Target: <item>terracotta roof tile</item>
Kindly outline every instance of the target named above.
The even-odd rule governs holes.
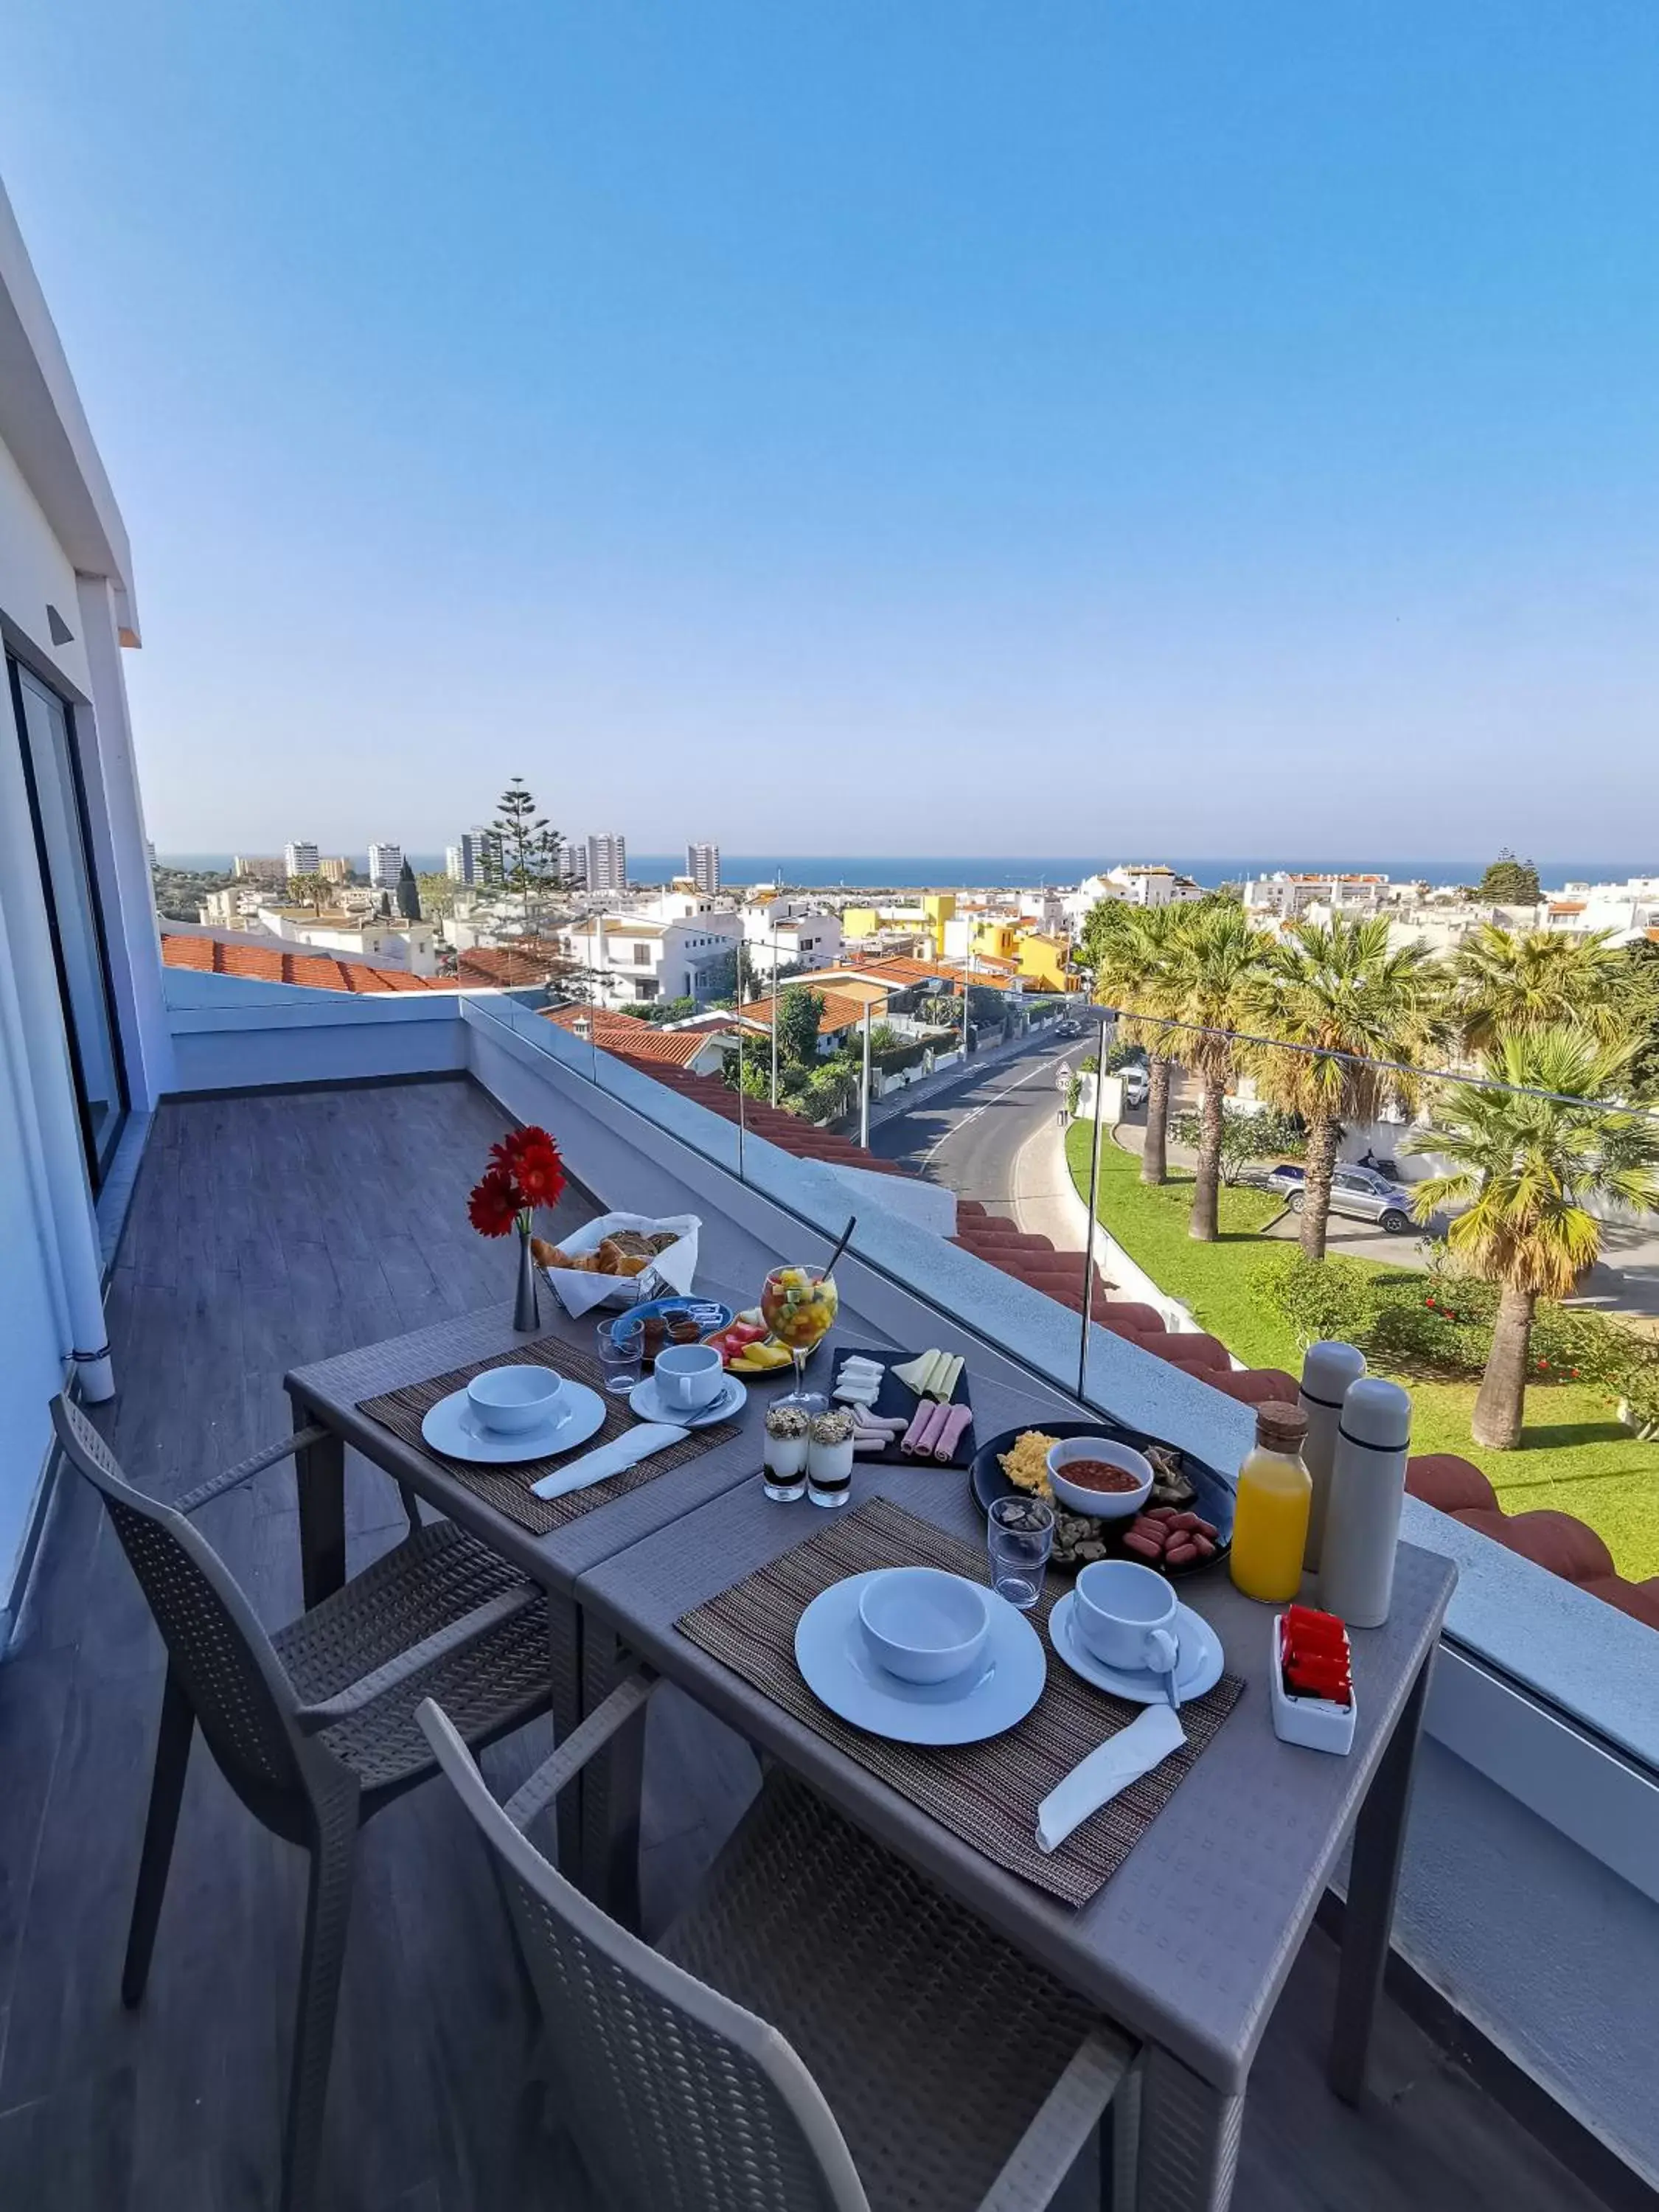
[[[865,1011],[865,1001],[826,988],[817,993],[823,1000],[823,1010],[820,1018],[820,1034],[830,1034],[862,1022]],[[749,1021],[770,1029],[773,1000],[769,996],[744,1002],[739,1011]],[[796,979],[810,987],[811,976]]]
[[[161,938],[163,964],[178,969],[346,993],[371,994],[439,990],[447,988],[442,980],[418,977],[404,970],[381,968],[309,949],[289,949],[269,945],[234,945],[217,939],[164,932]]]
[[[474,981],[493,988],[535,985],[566,974],[573,963],[554,940],[527,939],[512,945],[489,947],[477,946],[461,953],[457,959],[458,975],[464,981]]]
[[[662,1029],[623,1015],[575,1006],[548,1010],[544,1018],[574,1034],[579,1023],[587,1023],[592,1040],[601,1049],[632,1060],[683,1067],[690,1066],[708,1047],[711,1032],[706,1030]]]

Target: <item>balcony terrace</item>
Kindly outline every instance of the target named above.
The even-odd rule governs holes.
[[[198,1747],[149,1986],[141,2009],[124,2012],[116,1991],[162,1676],[162,1648],[111,1526],[89,1487],[64,1474],[0,1691],[0,2203],[136,2212],[217,2212],[273,2203],[302,1893],[302,1857],[252,1820]],[[473,1079],[167,1103],[157,1113],[108,1293],[112,1347],[121,1393],[99,1422],[135,1483],[168,1497],[286,1431],[289,1368],[486,1305],[501,1295],[504,1255],[467,1228],[464,1194],[505,1112]],[[321,2203],[374,2212],[571,2211],[592,2201],[529,2077],[534,2024],[496,1886],[461,1808],[441,1781],[404,1799],[362,1841],[325,2130]],[[1253,2073],[1236,2203],[1251,2212],[1455,2204],[1475,2212],[1587,2212],[1598,2200],[1394,2004],[1385,2000],[1365,2105],[1339,2105],[1322,2079],[1336,1952],[1316,1930],[1280,1995]],[[756,1787],[750,1749],[686,1697],[667,1691],[653,1706],[645,1762],[641,1871],[645,1931],[664,1926]],[[300,1609],[299,1548],[292,1470],[282,1464],[198,1516],[268,1625]],[[671,1148],[653,1159],[631,1143],[630,1108],[600,1102],[621,1142],[571,1149],[591,1187],[567,1189],[560,1227],[647,1189],[653,1206],[675,1196]],[[706,1266],[715,1280],[751,1280],[769,1248],[763,1221],[736,1183],[722,1211],[700,1174],[678,1193],[704,1216]],[[353,1454],[345,1486],[354,1572],[394,1539],[402,1520],[392,1484]],[[540,1725],[491,1755],[491,1782],[507,1786],[548,1749]],[[1097,2200],[1086,2160],[1058,2202],[1074,2209]]]

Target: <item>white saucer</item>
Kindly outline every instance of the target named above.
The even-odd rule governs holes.
[[[566,1381],[560,1399],[562,1418],[533,1431],[506,1435],[485,1429],[474,1414],[464,1388],[441,1400],[423,1416],[422,1438],[433,1449],[457,1460],[504,1464],[525,1462],[565,1452],[589,1438],[604,1423],[606,1409],[600,1395],[583,1385]]]
[[[795,1634],[795,1654],[804,1680],[828,1708],[862,1729],[893,1740],[935,1746],[981,1741],[1013,1727],[1039,1699],[1046,1680],[1046,1658],[1035,1628],[1014,1606],[988,1590],[991,1626],[981,1659],[961,1676],[943,1683],[921,1686],[891,1674],[874,1660],[858,1618],[859,1595],[880,1569],[848,1577],[821,1593],[802,1613]]]
[[[654,1376],[644,1378],[630,1390],[628,1401],[632,1411],[642,1419],[655,1423],[668,1423],[695,1429],[734,1416],[747,1401],[747,1390],[740,1377],[726,1376],[720,1394],[710,1405],[694,1413],[667,1406],[659,1393]]]
[[[1048,1634],[1055,1653],[1076,1674],[1096,1686],[1131,1701],[1146,1704],[1162,1703],[1167,1697],[1166,1678],[1149,1670],[1125,1669],[1108,1666],[1086,1648],[1074,1628],[1075,1592],[1067,1592],[1051,1609]],[[1178,1608],[1174,1626],[1181,1654],[1176,1672],[1176,1691],[1183,1702],[1204,1694],[1220,1679],[1225,1663],[1220,1641],[1206,1620],[1184,1604]]]

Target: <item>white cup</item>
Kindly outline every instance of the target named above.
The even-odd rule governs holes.
[[[672,1409],[695,1413],[711,1405],[720,1395],[725,1384],[724,1366],[719,1352],[708,1345],[667,1346],[655,1357],[654,1373],[658,1394],[664,1405]]]
[[[1179,1601],[1169,1581],[1148,1567],[1120,1559],[1091,1563],[1076,1577],[1074,1620],[1083,1644],[1103,1663],[1121,1669],[1167,1674],[1176,1666],[1180,1650],[1174,1627]]]

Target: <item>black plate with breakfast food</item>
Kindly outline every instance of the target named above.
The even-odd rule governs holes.
[[[1226,1556],[1231,1546],[1235,1498],[1233,1483],[1206,1462],[1103,1415],[1090,1420],[1055,1420],[1004,1432],[982,1444],[972,1461],[970,1480],[976,1501],[987,1511],[995,1499],[1023,1490],[1056,1505],[1056,1530],[1052,1564],[1071,1572],[1097,1559],[1117,1557],[1136,1559],[1174,1578],[1200,1571]],[[1106,1521],[1072,1513],[1054,1500],[1045,1468],[1048,1449],[1058,1441],[1080,1436],[1115,1438],[1145,1455],[1154,1467],[1153,1487],[1142,1511],[1131,1521]]]

